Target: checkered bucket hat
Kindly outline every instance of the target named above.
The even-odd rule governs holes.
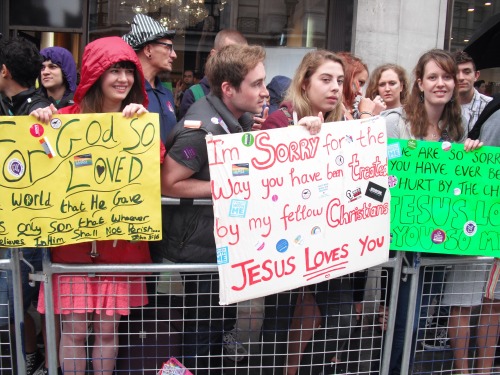
[[[159,39],[165,38],[172,39],[175,35],[175,30],[169,30],[157,21],[148,16],[141,14],[137,14],[134,18],[131,27],[131,31],[127,34],[123,36],[123,39],[136,51],[140,50],[147,44]]]

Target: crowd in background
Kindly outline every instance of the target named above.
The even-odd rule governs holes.
[[[0,42],[0,116],[34,115],[42,122],[48,122],[54,114],[121,112],[124,117],[138,116],[149,111],[160,114],[162,195],[179,198],[211,198],[205,133],[224,134],[273,129],[293,125],[306,127],[310,134],[318,134],[324,122],[365,119],[380,115],[386,120],[388,137],[464,144],[464,150],[472,152],[483,145],[500,146],[498,102],[484,94],[484,85],[471,57],[461,51],[453,55],[444,50],[434,49],[423,54],[415,66],[412,82],[402,66],[389,62],[370,71],[361,58],[348,52],[312,51],[305,55],[293,77],[275,76],[266,87],[265,49],[250,45],[237,30],[223,30],[217,34],[202,78],[187,68],[172,89],[160,78],[172,70],[173,61],[177,58],[174,46],[175,31],[167,29],[150,17],[137,14],[128,33],[122,37],[100,38],[88,44],[83,55],[78,86],[76,64],[70,52],[61,47],[50,47],[39,51],[29,42],[20,38],[3,38]],[[251,302],[265,307],[261,331],[263,372],[273,374],[285,365],[290,338],[289,333],[298,309],[319,318],[303,324],[307,344],[300,359],[300,374],[348,374],[343,351],[344,342],[360,339],[355,328],[361,312],[365,275],[362,271],[353,278],[332,279],[310,287],[269,296]],[[134,308],[147,305],[155,289],[140,276],[134,283],[119,277],[94,277],[79,275],[63,275],[56,278],[54,293],[60,374],[84,374],[87,366],[85,347],[89,315],[93,314],[94,349],[91,354],[94,373],[111,375],[116,365],[118,322]],[[498,268],[472,265],[452,267],[434,275],[433,291],[425,291],[421,280],[420,295],[437,296],[449,319],[442,324],[454,354],[454,374],[491,373],[499,334],[500,290],[490,284],[498,275]],[[163,206],[163,239],[156,243],[102,240],[50,249],[53,262],[69,264],[161,263],[165,258],[178,263],[216,263],[212,206]],[[186,310],[183,338],[183,364],[198,374],[212,374],[206,359],[215,346],[223,347],[222,352],[238,361],[249,355],[238,339],[236,306],[219,306],[217,293],[219,286],[218,274],[202,273],[195,275],[183,275],[184,305],[195,308]],[[401,282],[398,293],[396,320],[389,374],[402,374],[401,361],[410,293],[409,283]],[[49,373],[42,355],[37,349],[34,324],[27,313],[24,345],[28,375]],[[39,291],[28,284],[30,268],[23,269],[23,295],[25,311],[38,298],[38,311],[45,315],[44,288]],[[482,305],[475,363],[471,363],[465,354],[469,350],[471,310]],[[0,296],[6,296],[0,307],[12,308],[12,280],[0,279]],[[41,249],[22,248],[23,257],[41,272]],[[389,299],[383,296],[377,321],[382,331],[386,328]],[[202,121],[199,130],[183,126],[186,120]],[[386,290],[396,275],[387,269]],[[489,118],[480,118],[487,105],[491,109]],[[185,156],[188,145],[196,157]],[[11,257],[8,249],[2,249],[2,257]],[[406,258],[411,263],[415,253],[407,253]],[[417,320],[413,326],[415,333],[421,323]],[[318,334],[313,334],[315,326],[322,327]],[[59,299],[64,294],[72,298]]]

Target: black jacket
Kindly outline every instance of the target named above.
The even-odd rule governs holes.
[[[16,95],[10,100],[6,97],[2,97],[0,108],[0,115],[7,116],[16,116],[29,115],[33,110],[46,107],[50,105],[50,101],[41,95],[34,88],[30,88]]]
[[[216,248],[214,234],[214,220],[213,207],[205,205],[164,205],[162,218],[163,224],[163,237],[161,247],[162,256],[175,262],[190,263],[216,263]],[[213,118],[222,119],[230,133],[239,133],[250,130],[251,122],[245,123],[237,120],[219,98],[210,93],[193,104],[189,109],[185,116],[174,128],[166,141],[167,153],[177,141],[176,149],[185,144],[180,139],[188,137],[197,141],[205,140],[207,134],[219,135],[227,133],[219,123],[214,124]],[[198,147],[195,152],[200,160],[201,168],[191,177],[199,180],[210,181],[210,176],[208,158],[206,147]],[[200,129],[189,129],[184,127],[184,120],[201,120],[202,125]],[[175,160],[178,155],[170,153],[171,157]]]

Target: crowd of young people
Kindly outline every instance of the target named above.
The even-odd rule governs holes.
[[[352,53],[321,50],[306,53],[285,93],[278,93],[282,99],[270,116],[263,109],[270,94],[265,85],[265,50],[258,46],[249,46],[239,32],[228,31],[223,36],[236,41],[215,47],[205,69],[206,93],[181,109],[184,117],[176,118],[174,95],[160,83],[159,73],[171,71],[176,54],[173,41],[175,33],[147,16],[137,15],[126,36],[101,38],[87,44],[83,56],[78,87],[75,62],[70,52],[60,47],[47,48],[38,53],[29,42],[18,38],[0,41],[0,92],[2,96],[1,115],[32,115],[42,122],[48,122],[54,114],[73,114],[119,112],[126,118],[149,112],[160,113],[161,190],[163,195],[179,198],[211,198],[211,193],[205,135],[247,132],[260,128],[264,130],[295,125],[306,127],[312,135],[320,132],[322,123],[367,118],[380,115],[386,119],[388,137],[420,140],[462,142],[467,152],[495,142],[480,136],[470,140],[468,135],[490,98],[480,94],[473,87],[479,77],[472,60],[462,53],[454,57],[444,50],[431,50],[421,56],[414,70],[414,80],[411,87],[404,68],[394,64],[380,65],[370,75],[367,65]],[[297,306],[307,300],[323,329],[306,337],[307,344],[298,362],[300,374],[347,374],[348,368],[340,365],[345,341],[358,339],[354,329],[363,295],[355,292],[363,289],[365,275],[358,275],[361,287],[348,278],[332,279],[304,289],[265,297],[262,333],[262,372],[275,374],[286,370],[290,328]],[[60,318],[59,372],[84,375],[87,367],[85,347],[89,318],[92,314],[94,338],[91,364],[95,373],[112,375],[117,353],[117,327],[121,316],[130,314],[130,309],[148,304],[145,279],[139,278],[133,282],[123,277],[65,275],[55,278],[54,286],[55,312]],[[164,210],[164,239],[150,248],[147,242],[113,241],[96,241],[50,249],[53,262],[72,264],[152,263],[166,258],[179,263],[215,262],[214,219],[211,207],[171,206]],[[184,364],[199,374],[218,373],[211,370],[210,355],[221,355],[226,333],[234,329],[237,316],[235,306],[220,307],[217,300],[218,275],[210,273],[183,274],[186,312],[183,336]],[[493,293],[483,300],[481,288],[465,289],[474,299],[451,298],[459,293],[446,287],[442,303],[451,306],[449,331],[457,373],[468,374],[473,365],[463,360],[463,353],[469,346],[468,319],[471,307],[485,303],[485,318],[497,317],[498,301]],[[399,374],[409,293],[408,285],[400,283],[394,342],[389,374]],[[487,283],[487,268],[454,267],[448,275],[450,288],[466,285],[468,274]],[[481,374],[492,370],[491,349],[499,332],[497,327],[493,335],[484,330],[483,348],[478,353]],[[30,338],[25,341],[29,375],[48,373],[41,361],[28,357],[36,352]],[[24,285],[26,307],[31,303],[35,289]],[[197,129],[183,126],[186,120],[201,120],[202,126]],[[45,314],[43,287],[38,298],[38,312]],[[384,328],[389,309],[382,305],[380,323]],[[30,70],[19,72],[15,64],[24,59]],[[227,354],[238,358],[247,353],[237,348]],[[188,145],[197,157],[186,157],[184,150]],[[6,279],[5,295],[13,294]],[[34,88],[36,77],[40,85],[38,93]],[[22,249],[39,254],[42,249]],[[492,129],[488,122],[484,135]],[[182,103],[189,98],[186,89]],[[368,82],[365,96],[362,87]]]

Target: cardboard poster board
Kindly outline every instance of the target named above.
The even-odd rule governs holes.
[[[387,262],[389,246],[390,195],[387,176],[387,156],[385,120],[377,118],[369,121],[353,121],[323,124],[320,134],[311,136],[305,128],[297,126],[266,131],[207,137],[215,220],[214,229],[220,278],[220,304],[228,304],[316,283]]]
[[[472,152],[465,152],[462,144],[389,139],[388,146],[389,183],[391,194],[391,249],[398,250],[460,255],[489,256],[500,257],[500,147],[483,147]]]
[[[0,247],[23,247],[56,246],[87,241],[109,239],[126,239],[136,241],[157,240],[161,238],[161,210],[159,166],[159,120],[157,114],[147,114],[127,120],[119,113],[85,115],[56,115],[49,125],[41,125],[31,116],[0,117],[0,158],[2,165],[0,180]]]

